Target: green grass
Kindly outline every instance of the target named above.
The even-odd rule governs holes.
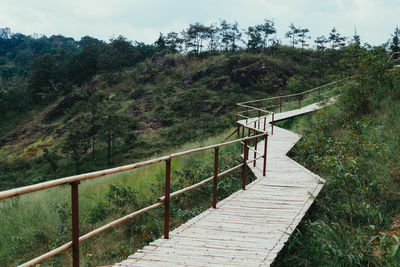
[[[400,262],[399,242],[400,236],[400,228],[394,219],[400,214],[400,173],[399,169],[400,157],[400,144],[398,136],[400,129],[400,90],[398,73],[394,76],[391,69],[379,69],[380,59],[366,57],[361,59],[359,75],[341,87],[341,95],[337,103],[313,114],[276,124],[300,133],[304,136],[291,152],[290,156],[298,162],[325,179],[326,183],[310,210],[277,258],[274,266],[398,266]]]
[[[65,222],[55,208],[55,203],[60,207],[67,202],[66,209],[61,211],[67,212],[69,219],[70,187],[66,185],[5,200],[0,203],[0,211],[2,215],[0,219],[0,261],[6,266],[22,262],[39,255],[69,240],[69,221]],[[158,197],[162,196],[160,185],[162,186],[165,174],[164,162],[149,166],[82,182],[79,187],[81,234],[89,231],[93,228],[104,224],[107,222],[89,223],[90,216],[96,209],[100,203],[106,203],[106,196],[110,189],[110,184],[129,187],[135,192],[137,201],[142,207],[157,202]],[[126,226],[122,225],[91,240],[86,241],[82,247],[83,253],[83,263],[99,264],[112,263],[123,258],[145,243],[141,240],[136,240],[137,244],[131,244],[133,235],[129,237],[125,237]],[[211,171],[213,163],[213,151],[207,151],[172,159],[172,179],[175,179],[174,174],[187,168],[193,168],[199,162]],[[200,201],[188,210],[196,209],[193,215],[210,206],[211,196],[208,191],[209,200]],[[220,142],[232,129],[221,134],[205,140],[201,145],[208,145]],[[239,161],[239,153],[236,146],[229,146],[221,149],[221,157],[230,153],[236,153]],[[199,143],[192,143],[181,146],[180,151],[198,147]],[[117,213],[108,217],[106,221],[121,217],[122,213]],[[178,219],[173,219],[172,226],[177,226],[180,222],[179,216],[175,215]],[[117,248],[121,249],[127,247],[126,252],[121,254],[114,252]],[[163,209],[159,208],[152,216],[160,217]],[[68,257],[64,256],[60,261],[64,265],[68,265]],[[55,237],[62,235],[58,243]],[[65,232],[59,229],[64,227],[68,228]],[[49,260],[45,265],[55,263]],[[158,224],[162,223],[162,219],[158,218]]]

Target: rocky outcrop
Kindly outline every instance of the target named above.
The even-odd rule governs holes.
[[[205,69],[199,71],[188,77],[183,80],[183,84],[188,85],[189,85],[207,76],[211,75],[211,74],[224,69],[224,67],[215,65],[211,64],[213,65],[211,65]]]

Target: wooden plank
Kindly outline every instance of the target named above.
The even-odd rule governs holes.
[[[299,139],[298,135],[275,126],[273,136],[269,137],[269,148],[267,158],[267,176],[263,177],[260,168],[249,166],[250,170],[256,175],[257,179],[247,186],[245,191],[240,190],[217,204],[217,209],[209,209],[203,213],[170,232],[170,240],[160,239],[153,242],[128,258],[128,260],[121,263],[125,266],[163,266],[167,265],[188,266],[269,266],[283,246],[322,188],[324,180],[290,159],[285,155]],[[260,143],[258,149],[263,147]]]

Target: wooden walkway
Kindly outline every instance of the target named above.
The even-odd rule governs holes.
[[[169,233],[171,238],[156,240],[115,266],[269,266],[282,248],[322,188],[324,180],[286,156],[287,152],[292,148],[301,137],[290,131],[275,126],[273,135],[268,138],[267,169],[267,175],[262,177],[262,159],[258,160],[256,167],[249,166],[257,179],[247,186],[245,190],[238,191],[217,204],[217,209],[209,209]],[[319,105],[314,104],[299,109],[275,115],[275,120],[297,116],[321,108]],[[262,141],[258,145],[261,154],[264,146]],[[249,152],[249,160],[254,159],[254,152]]]

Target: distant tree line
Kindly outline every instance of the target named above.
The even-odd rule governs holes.
[[[224,20],[208,25],[198,23],[190,24],[188,28],[179,33],[171,32],[164,34],[160,33],[158,39],[152,44],[145,44],[141,42],[132,42],[121,36],[111,39],[108,43],[88,36],[82,37],[79,41],[60,35],[54,35],[50,37],[34,35],[29,36],[18,33],[12,33],[9,28],[0,28],[0,112],[1,116],[10,111],[23,111],[28,106],[45,104],[59,97],[70,93],[74,87],[81,86],[93,79],[94,75],[101,75],[107,83],[111,84],[120,77],[124,68],[132,67],[159,52],[174,53],[182,53],[198,55],[207,53],[242,50],[251,51],[281,46],[281,40],[277,39],[274,21],[265,19],[263,23],[240,30],[238,23]],[[338,32],[334,26],[327,36],[319,36],[314,41],[317,50],[323,52],[328,49],[336,50],[346,46],[346,41],[360,46],[360,36],[355,32],[353,38],[347,38]],[[292,47],[299,47],[303,51],[310,46],[310,29],[296,26],[292,23],[285,35]],[[389,45],[390,51],[399,52],[399,29],[396,27]]]

